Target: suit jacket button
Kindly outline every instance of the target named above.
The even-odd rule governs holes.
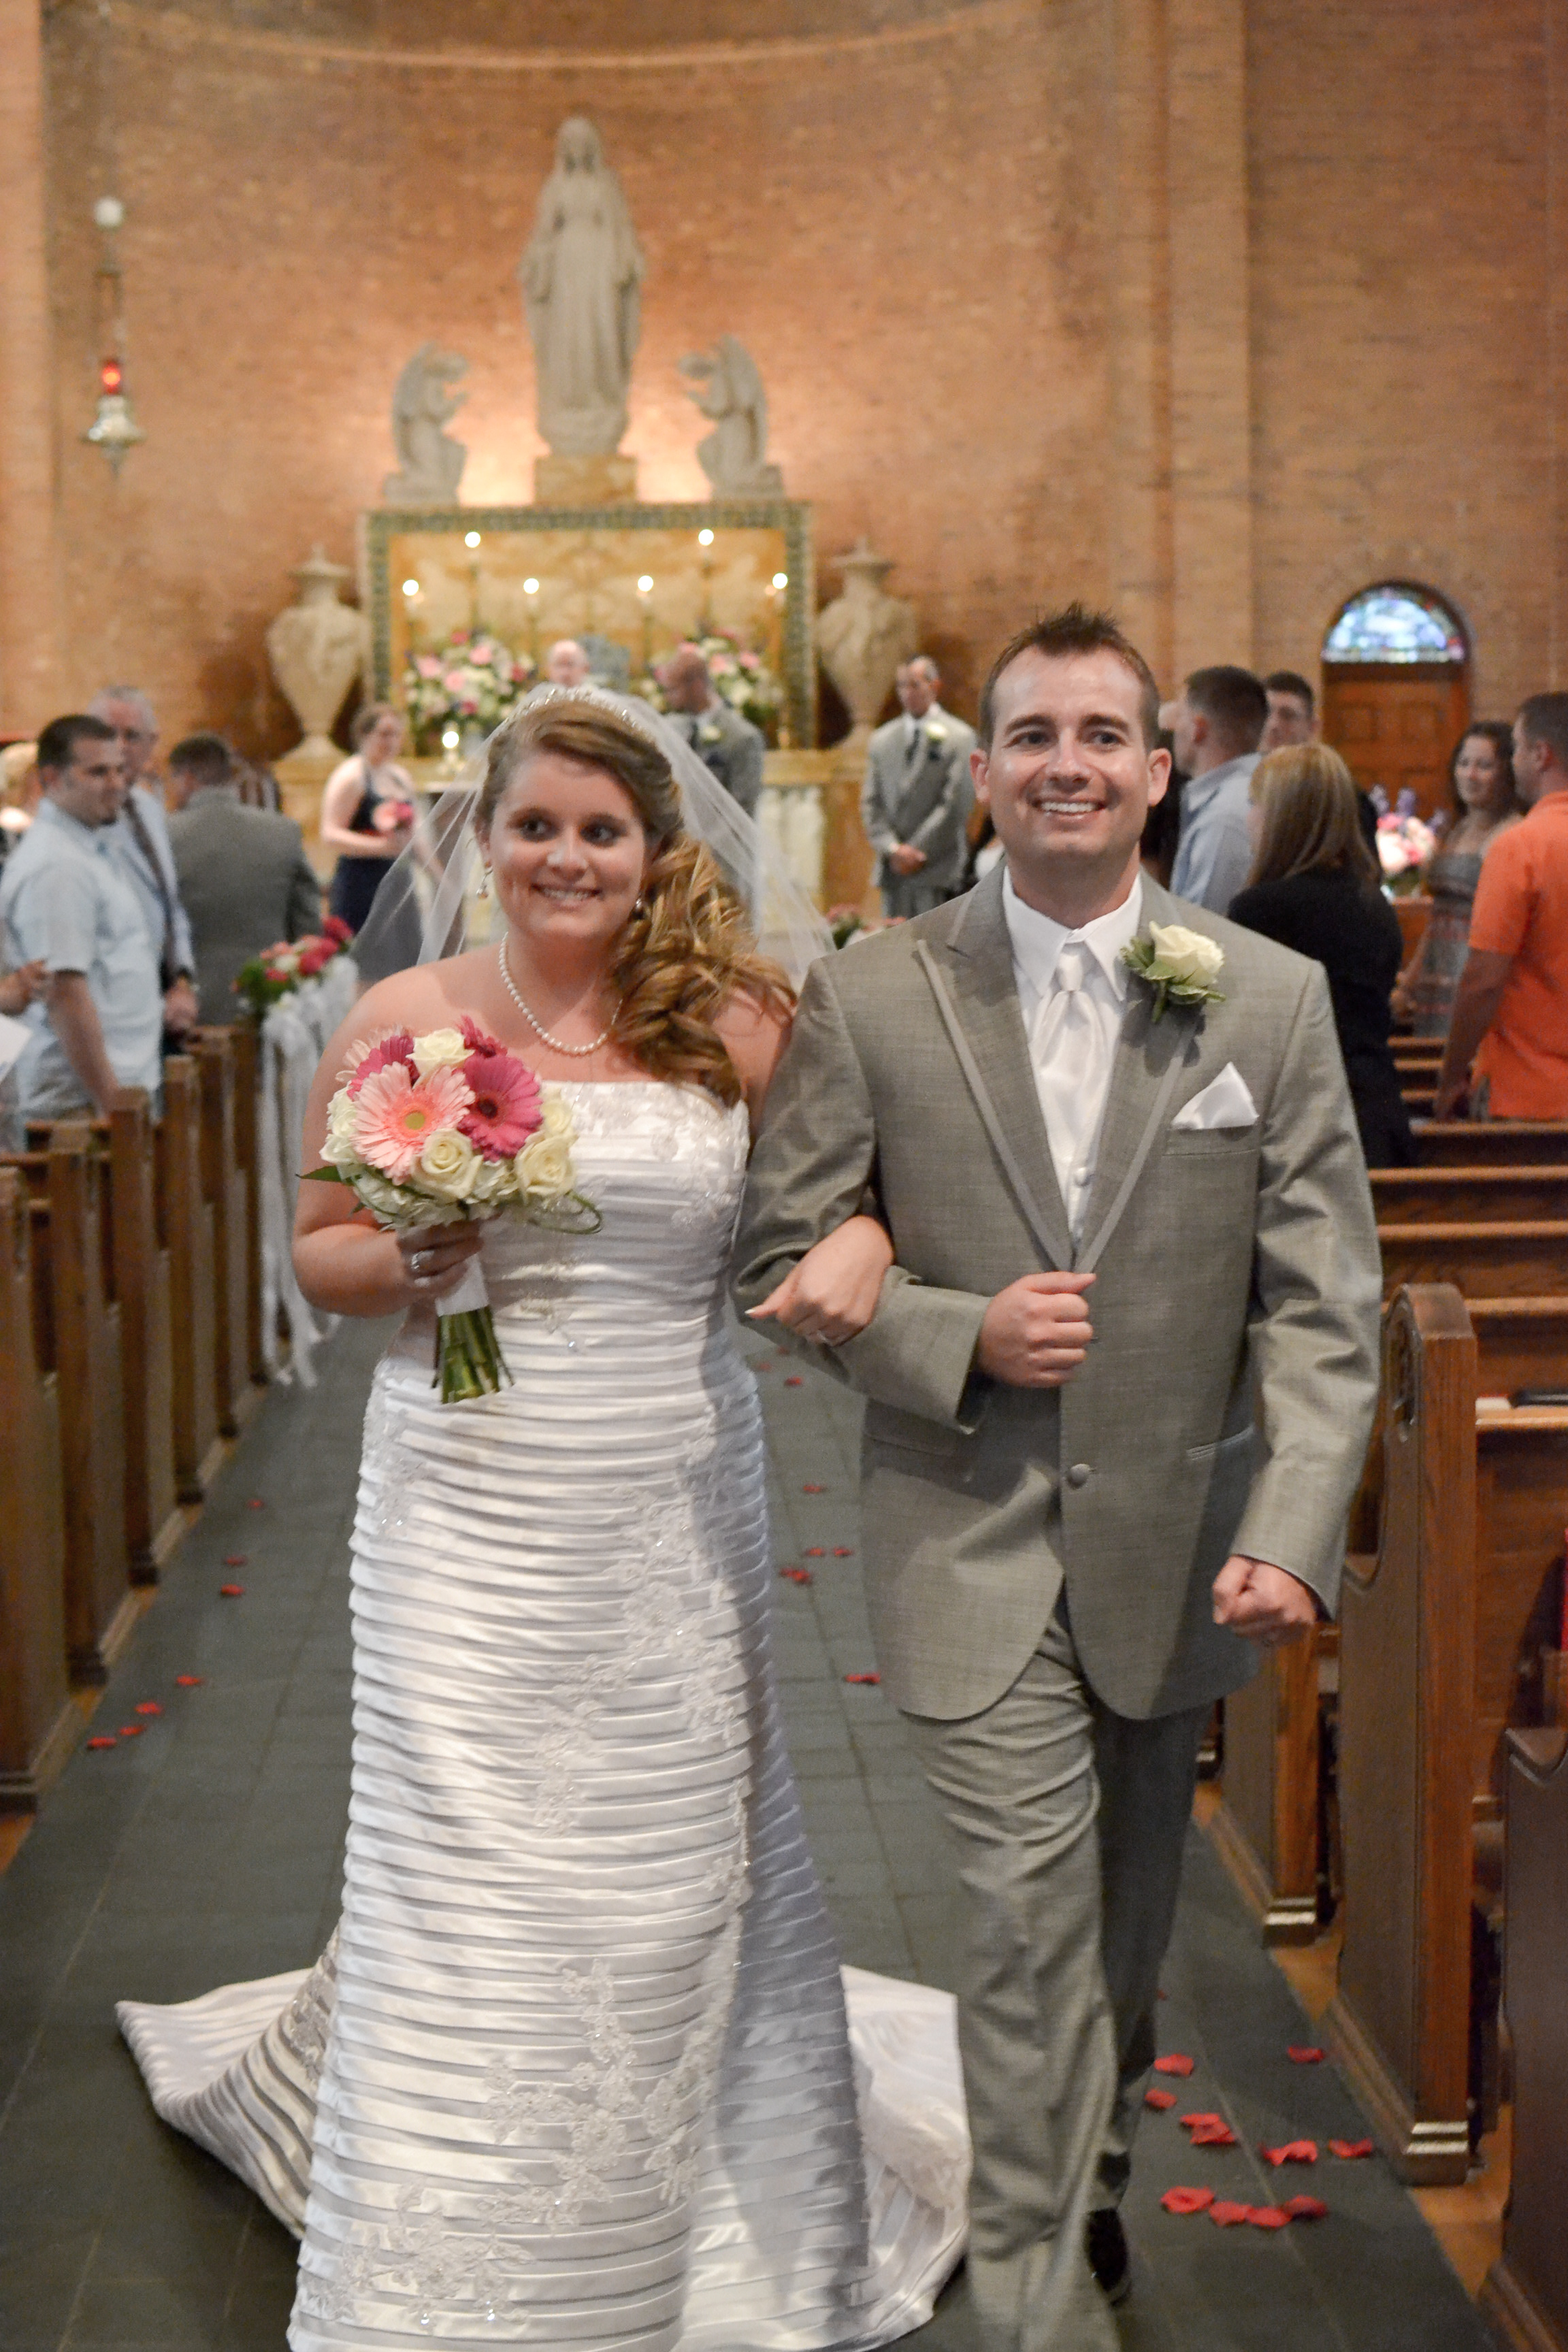
[[[1091,1471],[1089,1465],[1080,1463],[1071,1466],[1068,1473],[1068,1484],[1076,1488],[1080,1488],[1088,1484],[1091,1476]]]

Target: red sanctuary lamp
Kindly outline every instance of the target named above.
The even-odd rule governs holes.
[[[116,239],[124,217],[124,206],[114,197],[105,197],[94,205],[94,219],[103,236],[103,253],[97,272],[101,343],[110,348],[98,368],[100,386],[95,419],[81,436],[84,441],[103,450],[116,476],[128,450],[147,437],[136,422],[125,387],[123,361],[124,335],[121,273]]]

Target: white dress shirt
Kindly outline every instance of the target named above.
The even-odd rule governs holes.
[[[1009,873],[1004,881],[1003,901],[1031,1060],[1055,1171],[1075,1244],[1079,1241],[1095,1171],[1100,1131],[1131,976],[1120,955],[1139,928],[1142,897],[1140,875],[1123,903],[1079,929],[1070,930],[1026,905],[1016,893]],[[1064,1030],[1063,979],[1077,967],[1075,1024]],[[1065,971],[1058,971],[1070,946]]]

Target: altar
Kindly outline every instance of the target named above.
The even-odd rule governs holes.
[[[371,624],[371,667],[374,698],[406,705],[413,663],[448,643],[455,629],[483,630],[540,672],[552,642],[570,636],[583,643],[602,682],[635,693],[683,640],[724,639],[778,680],[780,692],[769,740],[782,747],[809,748],[816,735],[811,620],[815,601],[810,508],[803,501],[778,499],[564,509],[549,507],[377,509],[362,515],[360,528],[361,599]]]

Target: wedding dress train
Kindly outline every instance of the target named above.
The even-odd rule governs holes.
[[[499,1222],[486,1228],[484,1262],[512,1386],[474,1405],[441,1406],[430,1391],[430,1324],[411,1322],[378,1367],[366,1422],[353,1559],[353,1759],[343,1918],[318,1967],[168,2008],[124,2002],[119,2015],[160,2112],[244,2177],[302,2241],[293,2352],[522,2342],[561,2352],[861,2352],[919,2326],[962,2247],[968,2151],[949,1997],[838,1968],[784,1748],[767,1637],[770,1582],[761,1423],[752,1382],[724,1327],[724,1271],[746,1163],[746,1119],[696,1091],[651,1083],[569,1085],[579,1185],[604,1213],[598,1234],[571,1240]]]

